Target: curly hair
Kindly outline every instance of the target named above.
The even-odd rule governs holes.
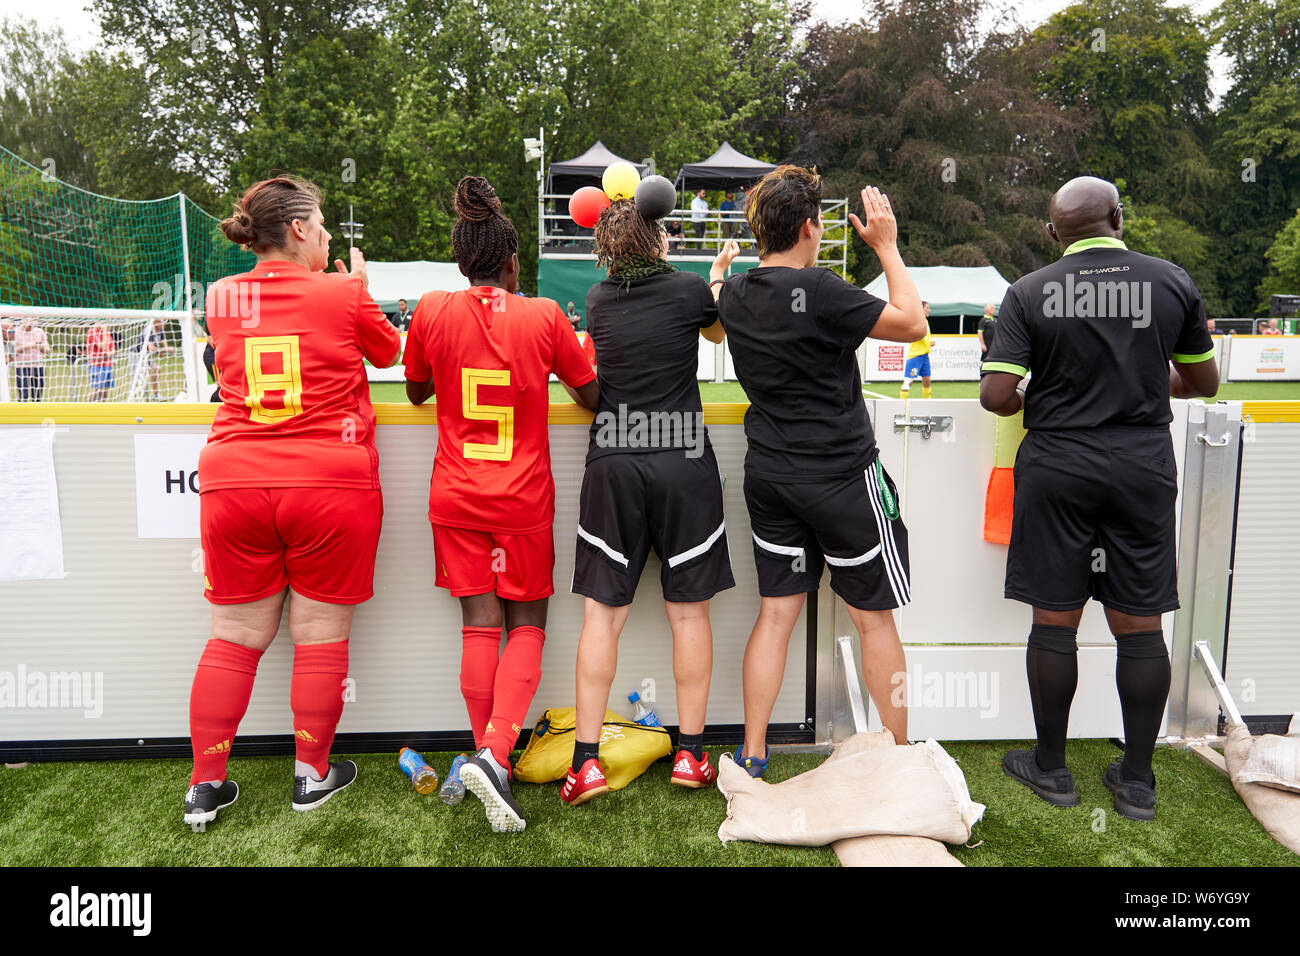
[[[767,174],[749,193],[745,214],[756,242],[760,258],[792,248],[798,240],[800,228],[806,220],[819,221],[822,196],[822,181],[816,171],[792,165],[782,165]]]
[[[509,260],[518,250],[518,235],[511,221],[504,215],[502,204],[491,184],[484,177],[466,176],[457,185],[453,206],[458,218],[452,229],[453,254],[462,272],[471,282],[495,281]]]
[[[633,200],[621,199],[613,202],[602,211],[594,229],[595,249],[599,265],[606,268],[610,275],[615,275],[629,267],[637,256],[642,261],[655,261],[663,258],[662,244],[666,234],[662,224],[657,220],[646,219],[637,209]]]
[[[256,183],[247,189],[234,205],[232,215],[221,222],[220,227],[227,238],[260,254],[272,248],[283,248],[288,236],[288,224],[294,220],[308,221],[322,202],[322,191],[312,182],[292,176],[279,176]]]

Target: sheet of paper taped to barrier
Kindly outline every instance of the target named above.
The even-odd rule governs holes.
[[[0,431],[0,543],[0,581],[64,579],[63,545],[53,453],[54,429],[41,427]]]

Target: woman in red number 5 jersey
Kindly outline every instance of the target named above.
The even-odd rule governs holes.
[[[225,775],[231,744],[248,703],[260,656],[276,635],[288,588],[290,632],[294,645],[291,702],[296,746],[294,810],[313,810],[356,778],[352,761],[329,762],[329,752],[342,710],[348,663],[348,638],[355,605],[370,599],[382,510],[372,409],[363,359],[385,368],[400,354],[400,337],[367,292],[363,256],[353,249],[350,273],[336,260],[337,273],[327,273],[329,233],[324,229],[318,188],[308,182],[282,177],[260,182],[246,191],[221,227],[230,240],[252,248],[259,260],[251,271],[213,283],[206,297],[206,321],[213,340],[222,401],[199,461],[205,594],[212,606],[212,631],[197,668],[190,703],[194,767],[185,803],[185,823],[206,823],[238,797],[238,786]]]
[[[490,183],[479,177],[464,177],[457,186],[452,244],[459,267],[473,285],[468,291],[426,293],[414,311],[404,357],[408,397],[417,406],[436,394],[438,441],[430,492],[437,584],[461,600],[463,622],[461,686],[478,751],[461,770],[467,787],[483,801],[494,832],[521,832],[526,824],[509,786],[509,758],[539,682],[547,604],[552,586],[554,492],[548,440],[548,380],[553,371],[581,404],[593,410],[599,397],[595,374],[559,304],[549,299],[517,297],[519,268],[517,235]],[[503,623],[507,633],[506,649],[499,650]]]

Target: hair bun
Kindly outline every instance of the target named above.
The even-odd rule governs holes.
[[[502,204],[491,184],[484,177],[466,176],[458,183],[453,203],[454,210],[460,219],[468,221],[484,221],[495,215],[501,215],[503,211]]]
[[[245,210],[237,207],[232,216],[222,221],[220,227],[230,241],[243,245],[249,245],[253,243],[256,235],[252,219]]]

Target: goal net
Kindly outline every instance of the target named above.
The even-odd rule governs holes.
[[[183,194],[147,201],[122,200],[89,192],[66,183],[0,146],[0,401],[174,401],[206,398],[207,373],[202,361],[202,308],[208,283],[251,267],[255,257],[226,240],[215,219]]]

